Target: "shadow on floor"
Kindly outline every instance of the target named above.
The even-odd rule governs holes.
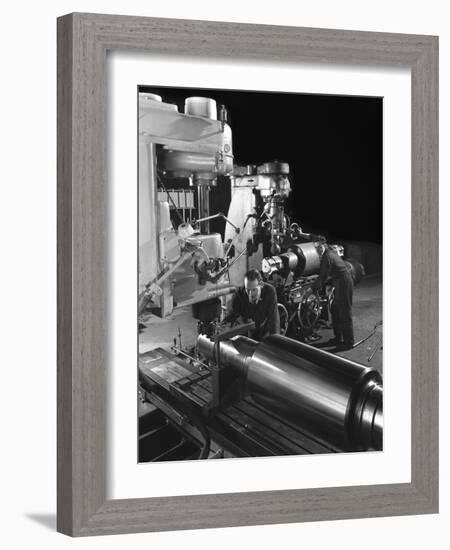
[[[25,515],[25,517],[39,524],[52,531],[56,531],[56,514],[46,514],[30,513]]]

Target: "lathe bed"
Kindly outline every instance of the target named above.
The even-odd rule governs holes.
[[[153,404],[167,419],[172,428],[179,432],[181,440],[169,438],[168,449],[162,451],[155,457],[151,451],[150,436],[155,437],[155,432],[153,428],[146,433],[144,418],[141,414],[140,449],[147,449],[148,453],[140,453],[141,461],[151,460],[178,459],[189,459],[194,457],[195,451],[192,446],[199,448],[202,443],[202,436],[192,418],[200,419],[206,426],[211,438],[210,456],[243,457],[318,454],[340,452],[339,448],[333,447],[291,422],[266,409],[255,401],[248,395],[235,393],[230,403],[216,404],[214,387],[218,382],[218,378],[213,371],[201,366],[194,365],[161,348],[157,348],[141,355],[139,361],[141,391],[145,393],[145,400]],[[185,456],[171,452],[171,445],[182,449],[182,440],[190,441]],[[147,414],[157,414],[153,408]],[[168,427],[164,425],[166,432]]]

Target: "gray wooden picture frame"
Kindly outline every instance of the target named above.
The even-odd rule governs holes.
[[[268,524],[382,516],[434,513],[438,511],[438,37],[200,21],[75,13],[58,18],[58,479],[57,530],[75,536]],[[410,68],[412,76],[412,329],[411,462],[412,474],[410,483],[118,500],[107,500],[106,443],[106,395],[108,356],[108,257],[108,182],[106,168],[106,53],[112,50],[131,50],[156,54],[211,56],[278,61],[304,61],[338,64],[384,65]]]

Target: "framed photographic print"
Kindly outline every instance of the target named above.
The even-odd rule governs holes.
[[[73,536],[305,521],[436,512],[438,503],[437,400],[437,37],[71,13],[58,22],[58,530]]]
[[[185,460],[203,455],[217,458],[382,450],[382,368],[381,361],[382,283],[382,97],[345,96],[139,86],[139,341],[140,369],[139,462]],[[352,369],[355,377],[342,393],[344,381]],[[290,352],[281,358],[282,350],[291,346]]]

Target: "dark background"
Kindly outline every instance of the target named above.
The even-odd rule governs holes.
[[[286,213],[306,231],[324,234],[331,241],[362,241],[382,244],[382,98],[262,92],[233,91],[193,88],[172,88],[141,86],[138,91],[155,93],[162,96],[163,101],[177,104],[180,112],[184,112],[184,99],[190,96],[209,97],[226,106],[233,137],[234,163],[239,165],[254,164],[277,160],[289,163],[292,191],[286,203]],[[230,199],[227,184],[220,180],[217,190],[212,193],[211,212],[224,210],[223,202]]]

